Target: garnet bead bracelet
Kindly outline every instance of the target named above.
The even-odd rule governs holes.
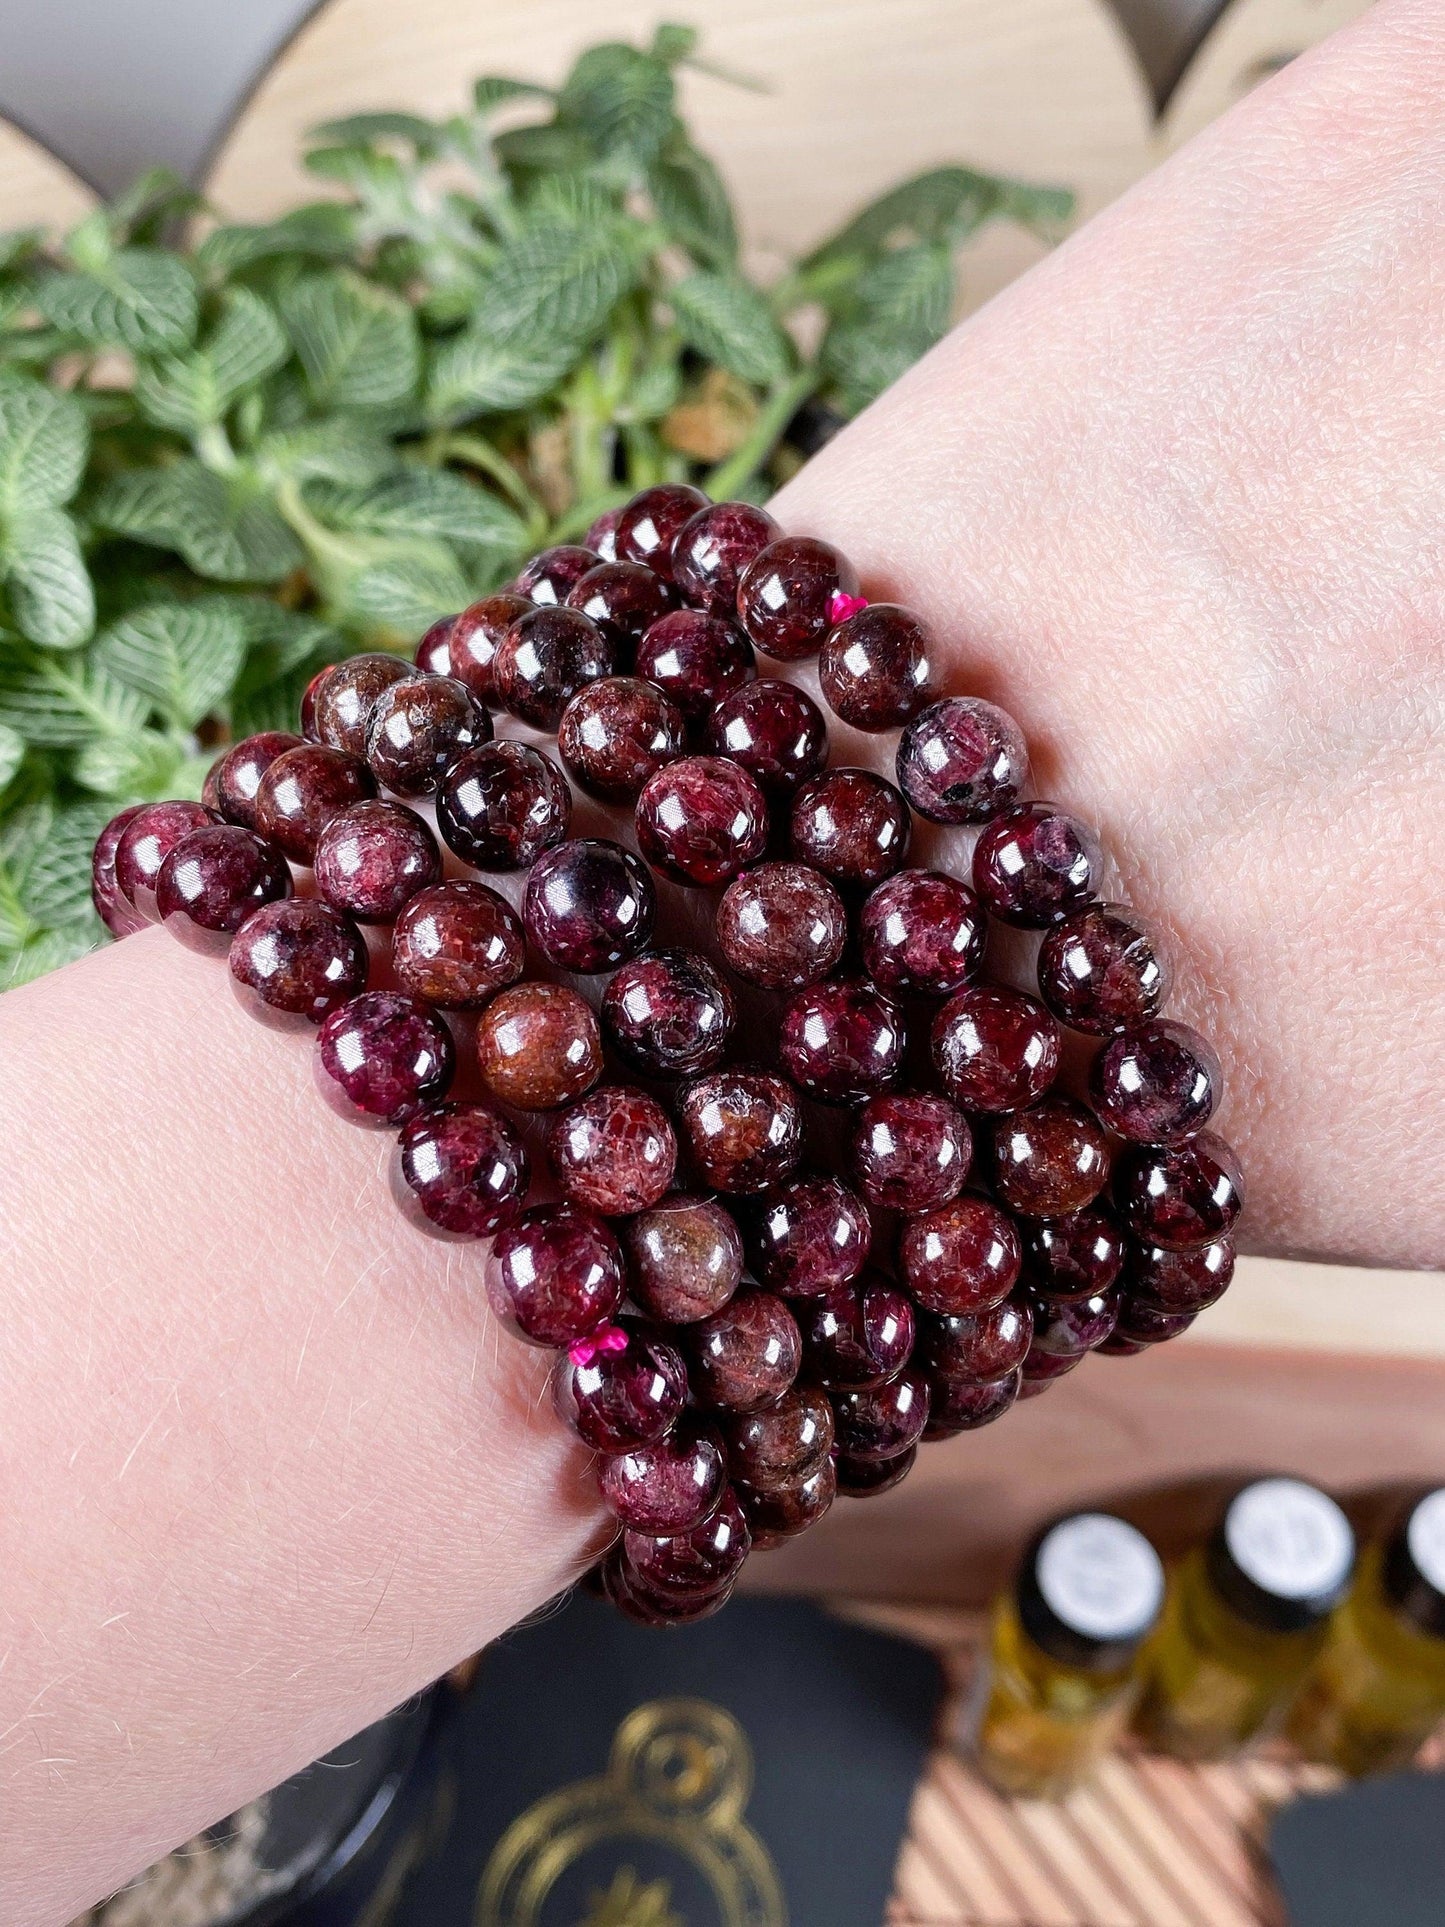
[[[1128,1356],[1177,1335],[1229,1287],[1243,1186],[1235,1156],[1213,1130],[1223,1073],[1207,1039],[1163,1013],[1173,976],[1165,943],[1146,920],[1106,895],[1105,857],[1090,826],[1026,793],[1030,762],[1019,726],[992,702],[939,692],[939,650],[916,613],[864,599],[849,561],[828,543],[782,533],[765,511],[668,483],[644,492],[420,639],[413,664],[375,652],[324,669],[305,692],[298,735],[269,731],[225,750],[197,802],[158,802],[123,811],[96,842],[92,895],[113,936],[162,920],[192,947],[227,951],[235,994],[268,1025],[313,1028],[317,1086],[343,1118],[395,1133],[389,1182],[406,1216],[429,1236],[490,1243],[477,1277],[496,1316],[526,1342],[555,1351],[555,1409],[597,1459],[599,1491],[618,1528],[596,1583],[627,1614],[651,1626],[691,1623],[725,1602],[748,1555],[810,1528],[835,1499],[887,1492],[908,1474],[920,1445],[989,1424],[1096,1353]],[[893,774],[828,765],[828,724],[815,699],[768,668],[815,654],[823,700],[853,730],[898,735]],[[1033,989],[985,974],[991,920],[1026,934]],[[928,868],[906,866],[914,816],[971,833]],[[629,819],[614,835],[572,835],[573,786]],[[657,925],[700,930],[695,947],[653,943]],[[556,756],[514,731],[554,733]]]

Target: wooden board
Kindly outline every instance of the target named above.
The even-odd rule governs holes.
[[[1280,67],[1365,12],[1371,0],[1234,0],[1202,43],[1169,101],[1160,128],[1162,145],[1169,149],[1181,145]]]
[[[0,120],[0,232],[26,227],[66,228],[81,219],[96,202],[92,191],[41,146],[7,121]]]

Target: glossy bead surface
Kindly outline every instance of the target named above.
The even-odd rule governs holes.
[[[1087,1109],[1065,1098],[1052,1097],[996,1123],[992,1134],[992,1166],[994,1186],[1003,1204],[1027,1217],[1055,1219],[1084,1208],[1099,1194],[1107,1178],[1109,1163],[1106,1140],[1099,1123]]]
[[[960,990],[976,977],[982,964],[987,938],[986,920],[973,892],[958,880],[940,872],[907,868],[884,880],[868,896],[859,915],[859,940],[865,971],[882,990],[915,991],[940,997]]]
[[[444,1096],[454,1073],[455,1053],[451,1035],[443,1020],[414,998],[391,992],[367,991],[327,1015],[317,1035],[314,1061],[317,1086],[335,1112],[354,1122],[374,1127],[403,1125]]]
[[[925,1442],[935,1442],[977,1429],[1002,1417],[1017,1401],[1021,1385],[1021,1372],[1017,1369],[996,1380],[980,1383],[934,1375],[930,1377],[930,1413],[924,1436]]]
[[[1027,1284],[1033,1295],[1061,1302],[1082,1300],[1109,1289],[1117,1280],[1124,1261],[1125,1243],[1119,1223],[1108,1209],[1097,1204],[1052,1221],[1029,1221],[1022,1230]]]
[[[687,1083],[679,1093],[677,1112],[681,1141],[693,1165],[711,1188],[734,1196],[762,1192],[786,1177],[795,1168],[802,1148],[803,1120],[797,1092],[787,1080],[768,1071],[742,1066],[723,1067]]]
[[[916,1460],[917,1446],[910,1446],[906,1451],[889,1458],[870,1460],[839,1453],[834,1461],[838,1495],[856,1499],[879,1496],[901,1484],[912,1470]]]
[[[623,965],[609,981],[601,1006],[602,1024],[611,1043],[635,1068],[651,1076],[669,1078],[693,1075],[712,1068],[724,1056],[736,1017],[733,994],[713,965],[702,954],[680,948],[650,952]]]
[[[1243,1209],[1243,1179],[1235,1152],[1214,1133],[1206,1132],[1176,1147],[1131,1149],[1122,1156],[1115,1178],[1115,1202],[1128,1228],[1141,1243],[1173,1250],[1193,1250],[1231,1235]]]
[[[498,994],[479,1014],[476,1032],[477,1061],[482,1081],[493,1097],[516,1108],[530,1111],[556,1108],[582,1095],[600,1077],[603,1060],[601,1033],[591,1007],[573,988],[544,982],[520,982]]]
[[[804,536],[782,536],[759,552],[740,577],[737,595],[737,615],[758,649],[780,660],[797,660],[815,653],[833,625],[833,600],[839,593],[856,596],[859,586],[857,572],[840,551],[827,542]]]
[[[565,605],[571,592],[602,560],[590,547],[574,544],[560,544],[541,551],[529,561],[514,580],[513,591],[539,607]]]
[[[1001,1303],[975,1313],[926,1317],[921,1323],[918,1341],[918,1356],[931,1374],[953,1382],[990,1383],[1008,1377],[1022,1365],[1032,1345],[1033,1311],[1023,1294],[1016,1294]]]
[[[639,848],[650,863],[678,882],[707,887],[725,882],[762,854],[768,838],[767,804],[758,783],[740,766],[722,757],[690,756],[673,761],[650,777],[636,801],[636,826]]]
[[[798,1176],[764,1193],[747,1222],[748,1253],[754,1272],[762,1283],[788,1297],[816,1298],[857,1278],[867,1261],[872,1237],[871,1219],[865,1201],[839,1179],[831,1176]]]
[[[988,824],[979,837],[973,856],[973,879],[976,892],[988,910],[1003,921],[1026,928],[1043,928],[1066,919],[1095,900],[1102,879],[1103,857],[1097,837],[1086,825],[1047,803],[1035,802],[1016,806]]]
[[[616,533],[623,509],[619,506],[604,511],[591,523],[586,533],[584,545],[595,553],[602,562],[616,561]]]
[[[1171,987],[1172,973],[1162,941],[1149,923],[1124,905],[1102,904],[1079,911],[1046,933],[1038,957],[1038,983],[1044,1001],[1065,1026],[1092,1035],[1107,1035],[1153,1019],[1163,1007]]]
[[[305,742],[319,742],[316,717],[316,704],[321,688],[335,665],[326,665],[317,671],[306,684],[299,707],[299,718],[302,737]]]
[[[973,1155],[967,1123],[953,1105],[938,1097],[912,1092],[877,1095],[862,1105],[854,1117],[849,1142],[849,1158],[861,1192],[873,1208],[915,1213],[926,1212],[948,1203],[960,1193]]]
[[[701,508],[682,524],[673,539],[671,551],[672,581],[689,603],[711,614],[734,618],[740,577],[759,552],[781,534],[778,524],[763,509],[741,502],[723,502]]]
[[[740,1485],[738,1495],[752,1531],[754,1550],[765,1550],[810,1529],[828,1512],[837,1493],[836,1476],[833,1458],[825,1456],[808,1472],[762,1490]]]
[[[1199,1313],[1194,1310],[1166,1311],[1137,1299],[1125,1298],[1121,1305],[1117,1321],[1112,1333],[1131,1344],[1146,1347],[1168,1341],[1180,1335],[1194,1323]]]
[[[702,1404],[729,1412],[747,1413],[772,1404],[792,1387],[801,1362],[802,1342],[796,1321],[781,1297],[762,1291],[739,1291],[723,1309],[685,1331],[693,1392]]]
[[[751,1534],[737,1496],[728,1488],[711,1517],[688,1534],[656,1537],[628,1529],[624,1534],[621,1547],[627,1567],[644,1585],[681,1594],[708,1594],[729,1583],[741,1570],[751,1548]]]
[[[640,1090],[620,1084],[600,1084],[553,1117],[547,1132],[547,1151],[558,1186],[568,1201],[607,1217],[629,1215],[657,1204],[671,1184],[676,1158],[676,1142],[670,1120],[659,1104]]]
[[[127,923],[126,909],[133,913],[133,927],[158,920],[156,888],[161,869],[174,848],[189,834],[216,821],[212,812],[200,803],[178,800],[144,804],[122,827],[115,843],[113,867],[118,916]]]
[[[278,756],[301,745],[303,738],[290,732],[272,731],[251,736],[233,745],[213,766],[207,777],[202,800],[228,822],[257,831],[256,799],[262,777]]]
[[[475,880],[449,880],[418,891],[401,907],[392,934],[392,965],[401,988],[441,1008],[480,1008],[500,990],[521,979],[525,964],[525,935],[521,920],[504,897]]]
[[[530,1343],[562,1349],[581,1343],[613,1318],[622,1300],[625,1280],[621,1251],[612,1232],[598,1219],[563,1203],[534,1207],[497,1235],[486,1262],[485,1277],[489,1301],[497,1317]]]
[[[831,1449],[834,1437],[833,1410],[825,1390],[807,1383],[797,1385],[771,1405],[726,1419],[723,1430],[731,1476],[755,1489],[765,1490],[808,1474]]]
[[[911,806],[929,820],[944,824],[983,823],[1017,803],[1029,773],[1029,759],[1023,734],[1012,717],[992,703],[969,697],[950,697],[932,704],[910,721],[900,740],[895,761],[899,785]]]
[[[1222,1087],[1222,1068],[1212,1045],[1198,1032],[1178,1022],[1158,1020],[1129,1029],[1107,1040],[1090,1069],[1090,1097],[1101,1120],[1116,1135],[1141,1144],[1171,1144],[1193,1136],[1206,1125],[1217,1107]]]
[[[1033,1349],[1055,1356],[1079,1357],[1102,1342],[1111,1334],[1119,1317],[1122,1294],[1112,1287],[1082,1299],[1063,1302],[1033,1298],[1031,1305],[1033,1320]]]
[[[451,634],[458,616],[450,615],[437,620],[424,632],[417,645],[413,658],[416,668],[424,674],[446,676],[451,674]]]
[[[795,991],[781,1012],[778,1048],[781,1065],[799,1086],[826,1103],[850,1103],[878,1093],[896,1081],[901,1072],[906,1041],[902,1014],[895,1003],[864,980],[836,979]]]
[[[142,927],[145,920],[120,894],[116,876],[116,857],[121,836],[146,805],[133,805],[111,818],[98,837],[92,853],[91,868],[91,903],[113,938],[120,939]]]
[[[1010,987],[979,983],[956,993],[938,1012],[932,1025],[931,1048],[935,1067],[946,1089],[966,1111],[995,1115],[1018,1110],[1040,1099],[1054,1083],[1060,1062],[1061,1040],[1057,1020],[1036,1000]]]
[[[558,968],[588,974],[610,969],[641,952],[651,936],[656,910],[655,888],[644,864],[630,851],[606,839],[575,839],[544,852],[533,866],[528,879],[523,916],[529,937],[541,956]]]
[[[706,747],[715,754],[728,756],[748,770],[772,800],[790,798],[803,783],[822,771],[827,761],[828,743],[826,722],[815,701],[795,685],[775,679],[761,679],[743,684],[722,699],[706,717],[704,736]]]
[[[172,848],[162,864],[156,881],[155,898],[158,917],[188,947],[225,955],[235,932],[256,908],[291,896],[292,882],[289,867],[277,848],[240,825],[209,823],[190,831]]]
[[[687,1376],[683,1357],[661,1334],[631,1322],[609,1325],[573,1347],[558,1360],[552,1383],[555,1409],[585,1443],[597,1450],[616,1452],[656,1443],[668,1434],[682,1414],[687,1401]]]
[[[829,632],[822,646],[819,663],[820,684],[824,698],[842,722],[862,731],[875,732],[900,727],[916,715],[931,698],[931,671],[928,634],[918,616],[894,604],[873,603],[848,617]]]
[[[319,742],[358,757],[365,757],[369,722],[373,706],[389,685],[414,674],[413,665],[395,656],[376,652],[357,655],[332,666],[316,690],[314,711]]]
[[[797,793],[789,822],[793,856],[814,866],[840,885],[871,888],[903,866],[912,827],[904,799],[888,781],[867,770],[845,768],[826,771],[805,784]]]
[[[444,773],[461,753],[491,739],[493,732],[490,716],[460,681],[448,676],[418,675],[398,680],[383,692],[372,707],[367,734],[366,758],[381,785],[401,797],[432,795]]]
[[[687,1325],[709,1317],[729,1302],[742,1280],[744,1251],[741,1235],[731,1215],[715,1200],[677,1192],[629,1220],[621,1231],[629,1263],[630,1294],[645,1313],[669,1325]]]
[[[1076,1369],[1087,1354],[1063,1355],[1031,1350],[1022,1367],[1019,1398],[1026,1399],[1040,1395],[1052,1383]],[[1105,1339],[1106,1345],[1113,1341]]]
[[[638,644],[635,659],[636,673],[662,690],[689,721],[701,723],[723,697],[751,680],[756,671],[752,648],[745,635],[730,622],[686,608],[667,615],[651,626]]]
[[[318,901],[290,898],[265,905],[251,914],[232,938],[228,955],[230,976],[237,998],[261,1020],[281,1029],[316,1024],[366,987],[370,957],[360,930],[347,918]]]
[[[377,795],[377,780],[360,756],[326,745],[309,743],[283,753],[268,766],[258,787],[255,810],[259,832],[276,845],[294,863],[308,867],[313,861],[317,840],[328,823],[343,810]]]
[[[661,691],[639,677],[609,676],[587,685],[572,698],[562,716],[557,737],[559,756],[574,779],[588,794],[608,802],[633,802],[648,779],[683,754],[687,736],[681,712]]]
[[[584,686],[616,672],[618,656],[597,627],[579,612],[562,606],[532,609],[512,623],[497,650],[492,671],[496,698],[510,714],[538,729],[555,730],[570,699]]]
[[[448,666],[446,672],[465,686],[477,702],[490,706],[498,705],[494,681],[495,656],[500,643],[514,622],[533,606],[527,598],[509,591],[483,598],[467,607],[454,619],[448,642]]]
[[[965,1315],[989,1309],[1009,1296],[1021,1272],[1022,1254],[1019,1232],[1010,1216],[990,1199],[968,1192],[942,1207],[906,1221],[899,1230],[899,1272],[912,1295],[924,1308],[944,1315]]]
[[[333,816],[319,835],[313,860],[317,893],[332,906],[366,923],[390,923],[414,895],[440,881],[442,870],[440,852],[430,828],[418,814],[403,804],[372,798]]]
[[[836,1441],[839,1454],[862,1459],[892,1459],[918,1442],[927,1423],[929,1408],[929,1383],[921,1372],[909,1371],[883,1384],[835,1392],[833,1396]]]
[[[727,1486],[722,1446],[714,1427],[686,1420],[662,1441],[608,1457],[599,1464],[598,1477],[604,1504],[628,1528],[651,1535],[670,1536],[693,1532],[717,1511]]]
[[[716,909],[715,935],[725,961],[741,978],[769,989],[801,988],[825,978],[841,960],[848,937],[847,910],[835,886],[818,871],[799,863],[771,862],[759,864],[731,881]]]
[[[666,483],[646,488],[632,498],[621,510],[615,532],[615,549],[618,559],[645,564],[665,581],[672,581],[672,547],[680,529],[708,503],[706,495],[688,484]]]
[[[511,872],[529,868],[540,855],[566,838],[573,803],[567,782],[551,758],[533,747],[514,741],[495,741],[466,753],[447,771],[437,791],[437,827],[448,846],[461,861],[485,872]]]
[[[403,1128],[392,1160],[391,1189],[409,1220],[431,1234],[469,1240],[490,1236],[521,1217],[531,1170],[521,1137],[505,1119],[485,1105],[443,1104],[424,1110]]]
[[[916,1321],[913,1305],[905,1294],[879,1273],[868,1273],[850,1285],[835,1287],[820,1297],[797,1306],[807,1375],[830,1390],[878,1385],[896,1376],[908,1363],[914,1349]]]
[[[1129,1250],[1124,1275],[1125,1288],[1130,1298],[1165,1312],[1198,1312],[1217,1302],[1232,1281],[1235,1265],[1235,1249],[1232,1239],[1226,1236],[1212,1243],[1183,1251],[1171,1251],[1155,1245],[1135,1246]]]
[[[620,664],[629,663],[643,634],[653,623],[676,607],[676,597],[655,572],[641,564],[615,561],[596,565],[575,584],[565,599],[567,606],[585,615],[599,629]]]
[[[668,1631],[698,1622],[718,1613],[729,1602],[733,1589],[731,1582],[700,1593],[663,1589],[646,1584],[635,1575],[618,1549],[612,1550],[598,1569],[597,1590],[626,1620],[650,1630]]]

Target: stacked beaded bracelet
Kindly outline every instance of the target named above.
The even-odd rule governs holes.
[[[397,1131],[392,1185],[407,1215],[436,1236],[493,1240],[484,1268],[491,1306],[526,1341],[556,1349],[555,1403],[597,1458],[602,1497],[622,1528],[597,1581],[628,1615],[654,1625],[698,1619],[723,1604],[750,1549],[773,1546],[816,1523],[836,1496],[881,1493],[907,1476],[919,1443],[985,1425],[1097,1352],[1130,1354],[1181,1332],[1230,1282],[1242,1182],[1233,1152],[1206,1128],[1221,1093],[1216,1054],[1192,1028],[1162,1018],[1170,967],[1152,928],[1124,905],[1101,901],[1102,857],[1093,833],[1050,803],[1023,800],[1028,752],[1012,718],[975,697],[936,697],[924,624],[902,607],[864,602],[851,565],[827,542],[783,535],[764,511],[667,484],[652,488],[421,639],[414,665],[373,653],[324,669],[305,693],[300,731],[238,742],[214,765],[201,801],[148,804],[117,816],[94,851],[94,901],[115,936],[160,919],[191,945],[228,951],[234,988],[266,1022],[316,1026],[316,1081],[343,1116]],[[756,678],[755,651],[788,662],[818,653],[821,694],[842,722],[868,733],[899,728],[896,786],[866,768],[829,768],[825,716],[794,682]],[[712,949],[654,941],[660,898],[654,876],[712,891]],[[905,865],[913,816],[977,829],[971,880]],[[989,916],[1041,936],[1035,996],[983,975]],[[635,845],[569,833],[575,797],[634,807]],[[518,907],[486,883],[445,874],[437,836],[412,803],[429,797],[449,852],[470,870],[525,877]],[[1058,1090],[1064,1028],[1098,1042],[1081,1096]],[[494,739],[493,711],[555,738],[559,763],[532,741]],[[530,1205],[539,1117],[553,1200]],[[373,958],[362,925],[390,925],[390,949]],[[606,978],[598,1010],[569,980]],[[662,916],[680,921],[685,892],[662,891]],[[311,870],[315,896],[294,896],[292,866]],[[473,1098],[453,1093],[460,1048]],[[554,975],[526,977],[527,945]]]

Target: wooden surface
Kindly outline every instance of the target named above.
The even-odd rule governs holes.
[[[65,166],[10,123],[0,120],[0,231],[35,226],[61,230],[79,220],[94,203],[94,195]]]

